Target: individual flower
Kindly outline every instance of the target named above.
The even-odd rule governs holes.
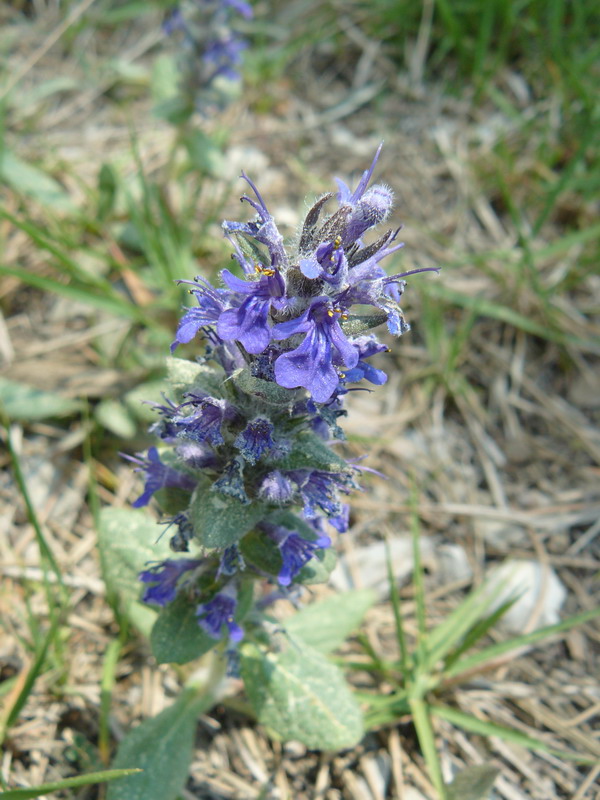
[[[132,504],[135,509],[147,505],[154,494],[162,488],[176,488],[191,491],[196,487],[196,481],[190,476],[179,471],[174,468],[163,463],[160,458],[158,451],[154,446],[148,450],[147,457],[123,455],[127,460],[139,465],[140,471],[145,472],[145,479],[144,492]]]
[[[365,359],[369,358],[379,353],[389,351],[388,346],[378,342],[375,336],[370,335],[368,336],[362,336],[352,340],[352,343],[358,352],[359,358],[356,366],[350,370],[346,371],[343,377],[344,382],[349,383],[357,382],[364,379],[376,385],[383,385],[387,380],[387,375],[381,370],[375,368],[371,365],[367,363]]]
[[[277,577],[278,583],[283,586],[288,586],[300,571],[315,555],[318,550],[330,547],[331,541],[328,536],[322,535],[313,541],[306,539],[296,532],[281,526],[267,525],[266,529],[268,534],[277,544],[282,560],[282,566]]]
[[[275,377],[278,384],[286,388],[304,387],[309,391],[316,402],[323,403],[331,398],[339,384],[339,376],[333,362],[350,370],[358,363],[358,353],[345,336],[338,321],[343,312],[339,309],[333,309],[326,298],[319,297],[315,299],[304,313],[295,319],[275,325],[272,334],[275,339],[284,340],[296,334],[305,333],[305,338],[297,348],[278,357],[275,363]]]
[[[268,321],[270,308],[285,294],[285,283],[279,271],[258,267],[257,270],[261,276],[258,281],[245,281],[235,277],[229,270],[223,270],[221,276],[231,291],[247,297],[238,308],[228,308],[220,314],[217,325],[217,334],[225,341],[238,340],[250,354],[258,354],[265,350],[271,339],[271,329]]]
[[[236,438],[233,445],[239,450],[246,461],[251,464],[255,464],[265,452],[269,450],[275,446],[275,441],[273,440],[274,424],[267,419],[260,416],[249,422],[245,428]]]
[[[288,266],[288,259],[282,236],[278,229],[274,219],[268,210],[265,203],[256,186],[243,172],[242,178],[248,183],[255,195],[256,199],[244,194],[241,200],[251,205],[257,213],[257,220],[247,223],[242,223],[234,221],[224,221],[222,227],[226,236],[243,234],[266,246],[270,257],[270,268],[278,270]]]
[[[166,521],[167,527],[163,533],[166,533],[173,525],[177,525],[177,531],[172,536],[169,542],[170,549],[176,552],[189,552],[189,543],[193,537],[194,533],[193,525],[189,519],[188,515],[184,513],[176,514],[171,520]]]
[[[304,503],[303,513],[308,520],[312,519],[323,513],[329,517],[336,518],[344,513],[344,506],[339,497],[339,493],[346,494],[358,487],[351,473],[329,472],[318,470],[295,470],[288,473],[289,477],[296,483],[298,492]]]
[[[160,606],[164,606],[175,599],[180,578],[187,572],[195,570],[203,561],[194,559],[168,559],[140,573],[138,577],[141,582],[149,585],[145,590],[142,598],[144,602]]]
[[[221,431],[221,425],[225,419],[231,419],[235,412],[230,408],[225,400],[208,396],[204,396],[190,392],[185,396],[191,398],[180,405],[179,410],[190,406],[194,411],[189,415],[177,415],[173,420],[177,427],[179,438],[186,438],[202,443],[207,442],[216,446],[223,444],[224,440]]]
[[[278,470],[274,470],[266,475],[261,482],[258,493],[259,497],[266,502],[279,505],[284,505],[290,502],[294,494],[294,487],[291,480]]]
[[[187,343],[191,341],[202,327],[215,324],[225,307],[226,293],[222,290],[215,289],[204,278],[197,276],[194,281],[179,281],[180,284],[189,283],[193,288],[188,291],[194,296],[198,303],[198,307],[189,308],[179,323],[175,338],[171,346],[172,354],[179,344]]]
[[[243,475],[243,471],[244,463],[242,457],[235,457],[228,462],[222,469],[222,476],[212,485],[212,490],[229,497],[233,497],[246,506],[250,501],[246,493]]]
[[[337,515],[328,517],[328,523],[336,529],[340,533],[344,533],[349,529],[350,517],[350,508],[349,504],[342,504],[342,511]]]
[[[237,606],[237,591],[233,583],[227,583],[209,602],[201,604],[197,607],[196,614],[200,627],[210,636],[215,639],[221,639],[223,635],[223,628],[225,628],[231,641],[237,643],[241,641],[244,635],[242,628],[237,624],[234,617]]]
[[[242,570],[245,566],[243,558],[239,550],[238,546],[234,544],[226,548],[223,552],[215,578],[217,579],[224,575],[229,577],[235,574],[238,570]]]

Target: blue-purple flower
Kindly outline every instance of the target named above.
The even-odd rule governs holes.
[[[358,361],[355,367],[345,372],[344,377],[344,381],[348,383],[353,383],[365,379],[371,383],[377,385],[383,385],[387,380],[387,375],[381,370],[375,368],[365,360],[379,353],[389,351],[387,345],[379,343],[373,335],[357,337],[352,343],[357,350],[359,356]]]
[[[179,323],[175,338],[171,346],[171,352],[174,352],[178,345],[190,342],[202,327],[214,325],[219,318],[225,307],[226,293],[211,286],[204,278],[197,276],[193,282],[180,280],[179,284],[188,283],[194,287],[188,291],[197,299],[198,307],[189,308]]]
[[[314,300],[304,313],[295,319],[278,324],[273,329],[273,337],[278,340],[284,340],[301,333],[307,334],[301,344],[296,348],[279,356],[275,363],[275,375],[278,385],[287,388],[305,387],[316,402],[324,403],[331,398],[339,384],[339,376],[333,362],[347,369],[353,368],[358,363],[358,353],[344,334],[338,321],[343,312],[337,308],[333,308],[326,298],[319,297]]]
[[[331,546],[331,540],[325,534],[312,541],[306,539],[296,532],[281,526],[274,526],[270,525],[266,527],[268,534],[277,544],[282,560],[282,566],[277,577],[279,585],[288,586],[300,571],[315,555],[317,551]]]
[[[223,444],[224,440],[221,431],[221,426],[224,420],[233,418],[235,414],[234,410],[230,408],[225,400],[208,396],[204,396],[194,393],[188,393],[189,400],[182,404],[179,409],[190,407],[194,410],[190,415],[179,414],[173,418],[178,430],[177,437],[190,439],[202,443],[207,442],[215,446]]]
[[[163,463],[160,458],[158,451],[154,446],[148,450],[147,458],[124,455],[127,460],[139,465],[140,470],[145,473],[145,482],[144,491],[137,500],[132,503],[133,507],[137,508],[147,505],[154,494],[162,488],[176,488],[191,491],[195,488],[196,482],[188,475],[179,471],[174,468]]]
[[[237,606],[237,591],[233,583],[227,583],[209,602],[201,604],[197,607],[196,614],[200,626],[208,635],[217,640],[223,638],[223,629],[226,629],[228,635],[232,642],[237,643],[241,641],[244,635],[242,628],[235,622],[235,614]]]
[[[292,501],[294,493],[294,486],[291,479],[278,470],[273,470],[264,477],[261,482],[258,493],[259,497],[266,502],[278,505],[285,505]]]
[[[244,430],[237,436],[234,442],[234,446],[239,450],[246,461],[251,464],[255,464],[263,454],[271,449],[275,446],[275,442],[273,438],[274,428],[274,424],[264,417],[258,417],[248,423]]]
[[[151,428],[170,448],[167,464],[152,447],[146,457],[128,457],[145,472],[144,492],[134,505],[142,506],[162,487],[185,489],[163,495],[169,525],[178,526],[170,546],[178,552],[201,546],[202,560],[168,560],[141,573],[145,601],[161,605],[171,602],[186,585],[194,588],[186,594],[195,605],[199,627],[215,640],[228,639],[232,648],[245,636],[239,623],[238,592],[240,582],[276,577],[281,595],[297,582],[302,569],[332,543],[327,532],[345,533],[350,525],[346,495],[359,488],[357,476],[368,469],[327,456],[327,449],[344,435],[337,421],[345,414],[344,399],[357,383],[383,384],[388,377],[371,360],[389,348],[368,331],[387,322],[389,332],[399,335],[408,329],[399,305],[408,277],[431,267],[387,275],[381,262],[402,246],[397,240],[399,230],[388,229],[377,237],[370,232],[389,217],[394,193],[384,183],[370,185],[381,147],[354,190],[338,180],[338,192],[321,196],[309,210],[295,242],[286,244],[257,187],[243,174],[252,192],[242,198],[257,214],[250,222],[223,222],[223,232],[234,248],[233,256],[240,278],[227,269],[221,271],[221,287],[217,290],[201,277],[189,282],[198,307],[185,311],[172,347],[190,341],[201,331],[205,339],[198,370],[190,370],[175,358],[172,365],[178,401],[154,405],[160,420]],[[224,6],[245,14],[245,0],[225,0]],[[205,54],[207,63],[217,56],[218,48]],[[244,625],[255,625],[258,617],[249,614]]]
[[[258,281],[244,281],[236,277],[228,270],[223,270],[220,275],[231,291],[246,296],[240,306],[223,311],[218,318],[217,333],[225,341],[238,340],[250,354],[258,354],[265,350],[271,339],[271,328],[269,324],[269,313],[272,306],[277,307],[278,301],[284,296],[285,284],[279,271],[258,267],[257,270],[261,276]]]
[[[239,14],[247,19],[252,18],[252,6],[241,0],[202,0],[172,9],[168,14],[162,26],[165,34],[170,35],[181,33],[183,42],[183,56],[180,62],[183,88],[189,102],[193,102],[200,111],[203,106],[219,100],[218,95],[217,79],[223,77],[231,81],[238,80],[242,52],[248,46],[247,42],[235,29],[235,15]]]
[[[168,559],[140,573],[139,580],[145,584],[149,584],[145,590],[142,598],[144,602],[154,604],[162,607],[174,600],[178,591],[180,578],[187,572],[194,570],[202,564],[202,560],[190,559]]]
[[[320,470],[295,470],[287,474],[295,482],[299,494],[304,504],[303,512],[306,519],[312,519],[322,514],[332,518],[337,518],[344,513],[344,505],[340,499],[339,494],[349,494],[352,489],[358,488],[352,473],[328,472]]]

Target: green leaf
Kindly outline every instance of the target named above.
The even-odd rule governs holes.
[[[126,407],[119,401],[108,398],[101,401],[96,407],[94,411],[94,416],[100,425],[112,433],[124,439],[130,439],[135,436],[137,429],[137,425],[135,420],[128,411]]]
[[[153,653],[158,663],[173,663],[184,664],[199,657],[213,648],[218,642],[207,634],[199,625],[196,615],[196,605],[182,592],[176,599],[161,610],[152,629],[150,640]]]
[[[417,692],[411,697],[409,693],[408,701],[420,748],[426,763],[429,776],[440,798],[446,800],[440,759],[437,751],[434,733],[429,709],[421,697],[416,696],[421,692]]]
[[[321,653],[327,653],[338,648],[359,625],[366,612],[375,602],[375,594],[370,590],[357,590],[334,595],[309,605],[283,622],[287,631]]]
[[[103,163],[98,174],[98,188],[97,215],[100,221],[104,221],[112,212],[114,208],[116,199],[118,184],[117,174],[114,168],[109,163]]]
[[[244,560],[256,567],[260,570],[271,575],[277,575],[282,567],[282,560],[279,548],[275,542],[263,533],[256,531],[252,531],[243,537],[239,545]]]
[[[103,576],[112,602],[143,633],[148,634],[156,616],[155,611],[139,601],[141,586],[137,576],[149,562],[160,561],[173,556],[168,544],[168,537],[163,537],[157,542],[162,530],[146,512],[130,509],[105,508],[101,511],[98,528],[100,552]]]
[[[246,642],[241,649],[241,672],[249,699],[259,721],[285,740],[296,739],[313,749],[334,750],[355,746],[363,735],[362,713],[341,672],[320,653],[307,646],[302,640],[283,635],[277,642],[281,647],[277,650],[269,650],[262,645]]]
[[[119,746],[114,763],[115,767],[139,767],[142,773],[121,779],[110,786],[106,800],[175,800],[185,783],[190,765],[198,716],[211,705],[207,697],[198,697],[196,690],[185,690],[174,704],[153,718],[147,719],[128,733]]]
[[[494,590],[486,595],[483,585],[471,592],[433,631],[428,633],[426,640],[426,668],[430,671],[436,667],[437,662],[445,657],[462,639],[485,613],[502,588],[503,584],[499,584]]]
[[[265,515],[265,505],[255,502],[245,505],[235,498],[226,496],[212,490],[212,484],[204,482],[199,484],[193,495],[190,507],[190,519],[196,536],[204,547],[223,549],[235,543],[255,525]]]
[[[3,406],[6,413],[10,419],[24,421],[45,419],[51,417],[63,416],[74,412],[80,409],[80,403],[55,393],[41,390],[0,376],[0,402]]]
[[[359,336],[365,332],[381,325],[387,321],[388,315],[382,312],[377,314],[351,316],[350,318],[341,322],[340,325],[347,336]]]
[[[111,769],[77,776],[50,783],[42,784],[35,787],[12,789],[0,792],[0,800],[34,800],[39,796],[48,794],[65,789],[74,788],[115,780],[138,772],[138,769]]]
[[[350,472],[351,468],[345,460],[334,452],[315,434],[304,432],[295,437],[292,449],[285,457],[277,462],[277,468],[284,470],[307,469],[315,469],[330,472]]]
[[[469,766],[457,774],[452,782],[446,788],[447,796],[447,800],[487,800],[492,789],[496,778],[499,773],[499,769],[487,764]]]
[[[151,85],[152,97],[155,103],[158,104],[177,96],[181,74],[177,64],[176,56],[172,54],[160,54],[153,62],[151,78]]]
[[[232,377],[232,381],[235,387],[244,395],[250,396],[256,402],[255,398],[259,398],[266,406],[281,407],[289,406],[295,402],[296,397],[296,393],[280,386],[272,381],[268,381],[252,376],[248,369],[243,369],[235,372]]]
[[[179,401],[182,397],[183,393],[196,390],[220,398],[223,394],[223,387],[226,376],[224,371],[220,368],[200,364],[184,359],[169,357],[167,361],[168,380]]]
[[[213,176],[217,176],[222,175],[225,165],[225,159],[223,153],[212,138],[197,127],[189,130],[183,136],[182,141],[187,151],[193,167],[203,173]]]
[[[42,170],[23,161],[11,152],[4,149],[3,157],[0,161],[0,177],[17,192],[28,195],[43,204],[57,210],[73,211],[75,207],[73,202],[61,185]]]
[[[314,557],[300,570],[295,579],[295,582],[305,585],[310,585],[324,583],[328,580],[337,562],[337,557],[334,549],[318,550]]]
[[[189,505],[191,496],[190,492],[180,488],[174,487],[164,487],[154,492],[154,500],[165,515],[174,516],[187,510]],[[168,463],[166,458],[163,458],[163,463]]]
[[[148,381],[137,386],[126,393],[123,399],[128,409],[138,419],[143,422],[150,423],[156,422],[159,418],[159,416],[151,404],[153,402],[160,404],[164,404],[165,380],[158,380]]]

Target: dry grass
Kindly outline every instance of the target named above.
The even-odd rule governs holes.
[[[384,471],[389,480],[370,479],[366,491],[354,500],[354,532],[341,543],[347,551],[408,529],[409,475],[419,488],[418,509],[424,533],[433,537],[436,551],[446,543],[463,545],[476,583],[503,558],[532,559],[555,570],[568,591],[564,614],[598,607],[600,559],[600,457],[597,351],[552,343],[489,317],[474,318],[450,376],[444,374],[450,337],[466,320],[469,312],[421,297],[417,287],[431,278],[412,279],[405,308],[414,330],[393,348],[398,367],[385,387],[352,398],[348,427],[354,453],[369,452],[368,466]],[[469,262],[468,255],[501,250],[518,259],[520,235],[478,167],[493,160],[489,119],[465,98],[449,98],[433,85],[423,92],[398,78],[383,55],[358,42],[361,68],[350,87],[342,71],[299,62],[297,72],[272,87],[272,114],[257,114],[258,91],[227,112],[225,122],[232,129],[230,182],[241,165],[256,178],[275,215],[291,223],[305,193],[324,190],[333,174],[348,175],[364,168],[381,137],[387,141],[377,172],[396,190],[406,245],[402,267],[463,261],[442,273],[439,283],[467,296],[497,301],[506,295],[496,277],[506,268],[502,256],[488,256],[485,271]],[[87,504],[88,468],[81,455],[89,423],[73,417],[66,422],[13,426],[34,506],[70,593],[68,621],[6,743],[0,770],[11,786],[33,785],[95,768],[103,659],[118,632],[101,583],[92,518]],[[239,712],[218,708],[199,725],[196,754],[184,798],[371,800],[434,797],[409,719],[391,729],[370,733],[356,750],[339,755],[306,752],[298,743],[276,744]],[[130,171],[130,126],[133,120],[147,172],[159,171],[168,158],[171,129],[151,117],[146,91],[127,87],[128,101],[118,106],[109,91],[125,91],[115,76],[89,81],[77,53],[64,51],[57,8],[39,3],[37,20],[23,22],[11,58],[23,92],[32,91],[51,74],[76,76],[82,86],[13,112],[6,143],[25,159],[40,158],[80,204],[106,158]],[[592,758],[600,759],[599,629],[591,623],[480,675],[455,690],[455,703],[476,716],[512,726]],[[128,323],[28,288],[12,278],[3,278],[0,295],[5,318],[0,330],[3,376],[89,399],[118,396],[141,378],[104,363],[94,345],[99,337],[120,337]],[[0,679],[18,678],[2,702],[9,709],[32,662],[31,631],[47,625],[48,613],[36,540],[7,469],[1,477],[0,587]],[[437,732],[446,777],[463,765],[491,761],[501,769],[494,796],[508,800],[597,799],[599,767],[581,766],[504,743],[464,734],[442,722]],[[110,723],[115,740],[135,722],[162,709],[176,693],[182,674],[153,662],[147,643],[134,637],[127,642],[118,666]],[[83,34],[88,70],[96,57],[99,75],[116,53],[124,62],[147,64],[157,34],[126,25],[118,34]],[[584,311],[600,306],[600,279],[592,275],[560,298],[565,333],[588,341],[599,332]],[[125,506],[134,494],[134,478],[107,446],[98,451],[92,464],[102,503]],[[364,631],[370,642],[386,656],[395,656],[392,612],[384,601],[369,614]],[[428,580],[431,620],[442,618],[454,606],[465,584],[445,585],[435,559]],[[2,223],[9,261],[47,272],[46,259],[23,234]],[[547,285],[575,268],[583,246],[576,244],[540,261],[538,279]],[[560,207],[530,246],[541,250],[564,235]],[[517,297],[519,313],[534,317],[541,306],[529,283]],[[534,143],[521,151],[515,175],[532,167]],[[393,92],[375,106],[371,87],[386,80]],[[427,329],[426,313],[445,314],[443,327]],[[544,591],[524,629],[532,628],[544,605]],[[528,114],[543,114],[550,97],[528,107]],[[593,211],[571,196],[568,201],[584,217]],[[17,213],[20,200],[8,193],[8,207]],[[411,586],[404,588],[410,612]]]

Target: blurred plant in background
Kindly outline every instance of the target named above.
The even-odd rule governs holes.
[[[203,116],[214,114],[232,100],[241,80],[240,70],[243,52],[249,43],[236,29],[237,17],[251,20],[253,13],[251,5],[243,0],[184,0],[169,11],[163,25],[164,33],[178,42],[181,50],[176,60],[179,72],[178,96],[160,107],[157,112],[172,122],[180,123],[188,119],[196,110]]]

